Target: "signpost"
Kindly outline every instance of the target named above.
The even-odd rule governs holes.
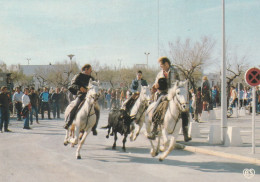
[[[248,84],[253,87],[253,98],[252,103],[253,101],[252,108],[252,152],[254,155],[255,151],[255,124],[256,106],[256,86],[260,85],[260,70],[257,68],[251,68],[246,72],[245,76],[245,80],[247,83]]]

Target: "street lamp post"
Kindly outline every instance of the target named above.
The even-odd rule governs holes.
[[[72,68],[72,58],[75,56],[73,54],[69,54],[68,56],[70,59],[70,72]]]
[[[28,64],[29,66],[29,63],[31,59],[32,58],[27,58]]]
[[[148,67],[148,57],[150,53],[148,52],[143,53],[147,56],[147,69]]]

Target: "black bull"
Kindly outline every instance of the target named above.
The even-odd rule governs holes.
[[[125,145],[127,137],[130,132],[130,126],[132,121],[130,116],[129,116],[125,110],[121,110],[115,109],[117,110],[112,110],[109,114],[108,121],[108,125],[101,128],[106,128],[108,129],[108,133],[106,137],[107,138],[109,138],[109,135],[113,136],[114,134],[114,143],[112,147],[112,149],[116,149],[117,133],[119,133],[122,135],[124,135],[123,141],[123,145],[122,149],[125,151],[126,150]],[[112,131],[110,135],[110,133],[112,127]]]

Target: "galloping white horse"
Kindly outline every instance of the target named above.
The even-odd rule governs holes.
[[[84,131],[82,138],[80,140],[79,145],[76,152],[76,157],[77,159],[81,159],[80,150],[85,141],[85,140],[87,136],[91,131],[92,127],[94,126],[96,121],[96,117],[94,109],[95,102],[97,101],[98,97],[98,88],[99,82],[97,82],[90,80],[89,82],[88,91],[85,98],[85,101],[79,110],[74,120],[72,125],[75,127],[75,136],[71,139],[69,135],[70,128],[66,131],[66,135],[64,141],[64,145],[66,145],[69,143],[71,143],[73,147],[74,145],[78,144],[79,136],[79,132]],[[69,113],[69,112],[75,103],[71,102],[69,106],[66,108],[65,113],[65,119]]]
[[[150,140],[151,145],[152,147],[150,152],[153,157],[154,157],[159,154],[159,149],[163,150],[164,151],[162,155],[160,155],[159,159],[160,161],[164,160],[173,149],[177,139],[182,124],[179,120],[181,116],[181,113],[187,111],[188,107],[187,106],[187,90],[186,85],[187,81],[183,82],[181,82],[177,81],[173,87],[168,91],[167,99],[169,100],[167,111],[166,111],[163,123],[160,129],[160,131],[158,137],[157,146],[154,145],[152,140]],[[154,109],[156,102],[153,102],[148,108],[146,114],[146,127],[148,135],[151,131],[152,123],[152,117]],[[163,145],[160,149],[160,142],[161,134],[162,136],[163,141]]]
[[[150,99],[150,90],[149,86],[141,86],[140,96],[139,97],[132,108],[130,114],[130,116],[135,116],[135,118],[132,124],[130,139],[131,141],[135,141],[140,132],[141,129],[145,120],[145,112],[148,107]]]

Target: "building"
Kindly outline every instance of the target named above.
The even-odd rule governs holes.
[[[9,91],[13,89],[14,86],[11,78],[11,73],[0,73],[0,88],[3,86],[7,86],[7,87]]]

